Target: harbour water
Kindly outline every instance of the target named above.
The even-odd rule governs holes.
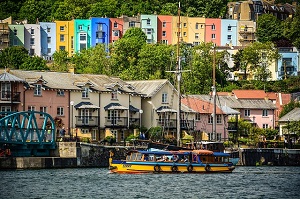
[[[91,198],[120,199],[128,198],[132,199],[149,198],[162,199],[185,198],[203,199],[206,198],[263,198],[285,198],[300,199],[300,167],[263,167],[237,167],[232,173],[226,174],[110,174],[107,168],[56,169],[0,171],[0,199],[20,199],[64,198],[68,199],[73,198]]]

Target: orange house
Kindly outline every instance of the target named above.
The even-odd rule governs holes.
[[[210,18],[206,18],[205,21],[205,42],[212,42],[216,44],[216,46],[220,46],[221,44],[221,19]]]
[[[158,18],[157,25],[157,42],[160,43],[168,44],[172,44],[172,18],[174,17],[170,16],[162,15],[158,15],[157,18]]]
[[[124,19],[122,18],[110,18],[110,31],[111,37],[109,37],[110,39],[109,43],[113,43],[121,38],[122,38],[122,37],[124,33],[123,29],[124,23]]]

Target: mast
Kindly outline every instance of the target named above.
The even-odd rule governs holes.
[[[181,27],[180,14],[181,9],[180,7],[180,3],[179,1],[178,12],[178,22],[177,27],[178,25],[177,36],[177,67],[176,71],[177,77],[177,82],[178,98],[177,123],[177,146],[180,146],[181,143],[180,142],[181,130],[180,126],[181,118],[181,94],[180,90],[181,72],[181,66],[180,47],[180,36],[181,32],[180,25]]]
[[[216,80],[215,74],[216,76],[215,72],[216,58],[216,47],[215,45],[217,44],[214,44],[213,51],[213,84],[212,88],[213,98],[213,116],[212,114],[213,119],[212,140],[215,141],[216,141],[216,83],[215,78]]]

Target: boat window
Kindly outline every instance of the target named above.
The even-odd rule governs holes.
[[[142,158],[142,154],[140,153],[136,153],[136,158],[133,160],[138,161],[140,161]]]

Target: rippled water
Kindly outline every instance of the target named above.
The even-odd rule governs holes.
[[[109,174],[107,168],[57,169],[47,170],[30,170],[0,171],[0,199],[13,198],[96,198],[155,198],[159,199],[176,198],[262,198],[300,198],[300,167],[238,167],[230,174]]]

